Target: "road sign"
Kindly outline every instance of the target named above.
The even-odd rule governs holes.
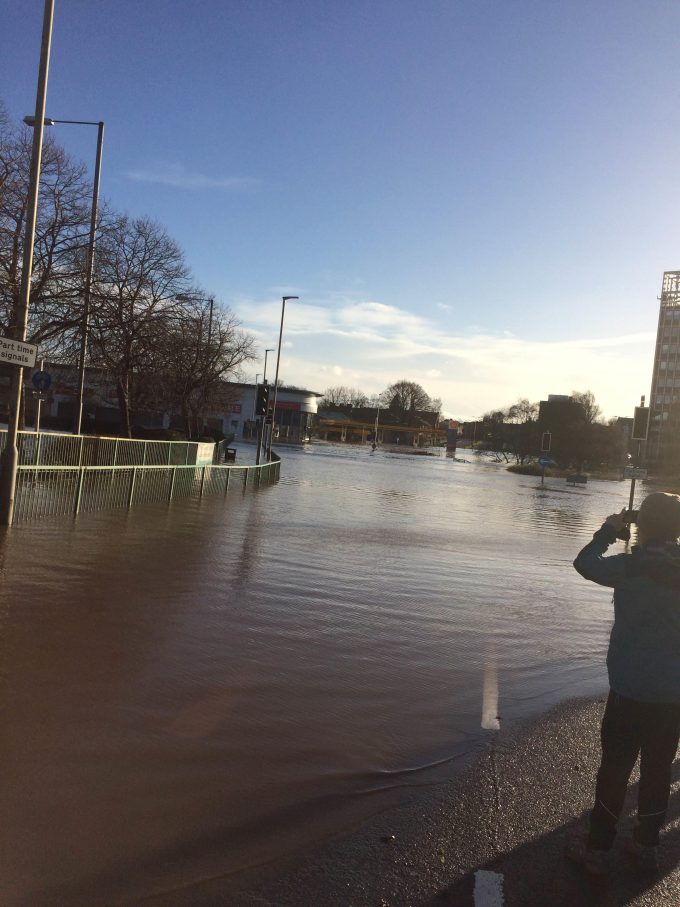
[[[50,374],[44,371],[36,371],[32,377],[32,383],[37,390],[45,393],[51,385],[52,379]]]
[[[624,478],[635,479],[646,479],[648,475],[648,470],[644,468],[632,466],[625,466],[624,469]]]
[[[541,452],[549,452],[551,448],[551,432],[547,431],[542,433],[541,444]]]
[[[538,463],[542,466],[549,466],[551,461],[550,458],[546,457],[540,457]]]
[[[36,361],[38,349],[36,345],[31,344],[5,337],[0,337],[0,362],[5,362],[17,365],[23,367],[33,367]]]

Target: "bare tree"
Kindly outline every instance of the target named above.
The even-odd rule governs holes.
[[[91,361],[107,370],[115,381],[123,431],[131,437],[134,405],[143,387],[137,382],[159,367],[158,329],[160,315],[167,320],[182,314],[182,297],[190,289],[188,268],[179,247],[159,224],[148,218],[132,219],[119,215],[99,240],[93,289],[92,322],[90,350]]]
[[[529,401],[528,398],[519,398],[515,403],[508,407],[506,417],[508,422],[521,423],[525,423],[537,420],[539,407],[538,403]]]
[[[75,161],[50,137],[46,137],[43,149],[38,216],[36,231],[29,314],[29,340],[41,344],[43,354],[60,343],[64,333],[78,324],[80,318],[86,251],[89,233],[89,210],[91,190],[84,165]],[[31,136],[27,129],[14,129],[0,118],[0,331],[7,335],[13,333],[16,326],[21,275],[21,260],[26,217],[31,148]]]
[[[326,388],[321,403],[322,406],[344,406],[359,407],[366,406],[368,402],[368,398],[366,394],[360,390],[355,388],[343,386]]]
[[[387,387],[381,396],[385,404],[402,418],[408,414],[420,410],[431,410],[432,400],[420,384],[403,379]]]
[[[182,298],[181,310],[170,315],[162,311],[158,319],[157,346],[160,362],[153,376],[149,376],[148,385],[157,387],[159,399],[167,406],[179,408],[191,436],[199,436],[202,432],[205,416],[208,410],[233,402],[224,382],[235,376],[241,365],[255,358],[255,342],[253,337],[242,330],[240,323],[228,308],[218,306],[194,293]]]
[[[599,420],[601,415],[601,409],[595,400],[595,396],[591,390],[583,392],[572,391],[572,400],[580,404],[583,409],[585,417],[585,421],[589,424],[593,424]]]

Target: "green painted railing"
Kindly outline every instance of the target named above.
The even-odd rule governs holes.
[[[147,440],[47,432],[20,431],[17,440],[19,461],[22,465],[45,466],[130,466],[153,465],[191,465],[197,463],[198,442]],[[0,430],[0,452],[6,443],[7,430]]]
[[[280,459],[273,453],[273,461],[260,465],[238,466],[211,465],[201,466],[177,464],[172,465],[107,466],[20,465],[18,469],[14,519],[18,522],[52,516],[62,516],[100,510],[131,507],[143,503],[170,501],[177,498],[198,497],[205,495],[227,494],[232,488],[243,488],[276,482],[280,475]]]

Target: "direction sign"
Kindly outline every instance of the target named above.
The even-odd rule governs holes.
[[[549,466],[551,461],[550,458],[546,457],[540,457],[538,463],[542,466]]]
[[[44,392],[48,390],[51,385],[52,379],[50,374],[44,371],[38,371],[33,374],[31,381],[34,387],[39,391]]]
[[[17,365],[23,367],[33,367],[36,361],[38,349],[36,345],[31,344],[5,337],[0,337],[0,362],[5,362]]]
[[[624,469],[624,478],[637,479],[646,479],[648,475],[648,471],[646,468],[631,466],[625,466]]]

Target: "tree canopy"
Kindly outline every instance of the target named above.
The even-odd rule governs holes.
[[[115,385],[123,432],[131,435],[135,411],[145,407],[179,408],[196,434],[201,431],[204,412],[212,405],[219,405],[223,381],[236,376],[240,366],[255,357],[255,340],[243,330],[231,310],[213,301],[207,309],[206,294],[197,288],[182,250],[161,224],[148,217],[134,218],[115,212],[103,202],[100,206],[92,288],[88,365],[99,367],[111,376]],[[41,353],[73,366],[80,343],[92,188],[85,165],[71,158],[50,135],[44,141],[32,284],[29,305],[29,341],[40,344]],[[0,104],[0,333],[13,337],[16,330],[31,151],[30,132],[22,126],[13,127]]]

